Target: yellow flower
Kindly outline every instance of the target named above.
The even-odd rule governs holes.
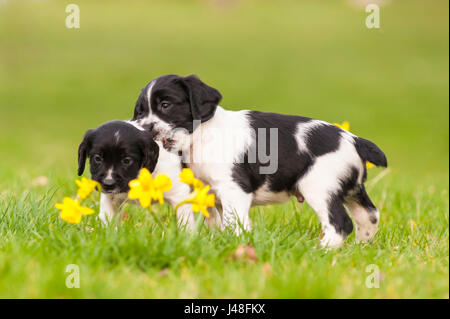
[[[376,166],[372,163],[368,161],[366,161],[366,168],[369,169],[373,167],[374,167]]]
[[[347,130],[345,131],[350,131],[350,125],[348,121],[345,121],[340,124],[338,123],[332,123],[342,129]],[[375,166],[373,163],[366,161],[366,168],[369,169]]]
[[[187,168],[183,168],[181,173],[179,174],[180,180],[183,183],[190,185],[192,184],[195,178],[195,177],[191,169]]]
[[[79,202],[69,197],[65,197],[63,200],[63,203],[59,203],[55,204],[55,207],[60,210],[61,210],[60,217],[64,220],[70,223],[75,224],[80,222],[83,215],[89,215],[94,213],[93,209],[87,207],[81,206]]]
[[[82,199],[85,199],[99,184],[99,183],[93,180],[82,177],[81,180],[76,180],[76,184],[77,184],[79,188],[77,192],[78,196]]]
[[[135,179],[129,182],[130,192],[129,190],[128,197],[131,199],[138,199],[141,206],[147,208],[150,204],[152,200],[158,200],[160,204],[164,203],[163,193],[171,189],[172,186],[170,178],[165,174],[159,175],[155,178],[153,178],[150,172],[146,168],[142,168],[137,179]]]
[[[204,186],[201,180],[200,180],[196,178],[195,177],[191,169],[185,167],[179,175],[180,179],[181,182],[191,186],[195,189],[194,190],[202,188]]]
[[[345,121],[340,124],[338,123],[332,123],[335,125],[341,128],[342,129],[347,130],[345,131],[350,131],[350,125],[348,121]]]
[[[215,195],[213,194],[208,194],[210,187],[208,184],[207,186],[200,188],[196,190],[192,193],[191,197],[186,200],[185,203],[191,203],[192,205],[192,209],[195,213],[200,211],[205,217],[209,217],[209,213],[207,209],[209,207],[214,207],[215,205]]]
[[[204,216],[209,217],[209,213],[207,210],[208,207],[215,207],[215,194],[208,194],[209,189],[210,191],[210,186],[204,186],[201,180],[197,179],[194,175],[191,169],[185,167],[179,175],[181,183],[182,182],[193,187],[194,191],[189,195],[191,196],[177,205],[176,209],[182,205],[188,203],[192,203],[192,210],[195,212],[201,212]]]

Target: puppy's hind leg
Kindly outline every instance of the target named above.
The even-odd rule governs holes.
[[[356,225],[356,237],[357,243],[361,241],[366,242],[374,237],[378,229],[379,215],[378,211],[370,199],[365,189],[364,185],[359,185],[357,188],[355,193],[345,199],[346,205],[349,209],[350,213],[354,220]]]

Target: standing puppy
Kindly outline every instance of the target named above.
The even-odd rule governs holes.
[[[207,85],[194,76],[182,77],[175,75],[166,75],[153,80],[142,90],[135,107],[133,120],[157,134],[156,138],[162,141],[165,147],[182,153],[186,163],[199,178],[207,182],[218,197],[223,210],[223,219],[225,226],[235,226],[237,217],[246,230],[250,230],[249,209],[252,205],[284,202],[294,194],[301,202],[304,198],[318,215],[324,235],[321,241],[321,246],[338,247],[353,230],[353,224],[345,209],[346,205],[355,222],[357,241],[366,241],[372,238],[377,231],[379,213],[368,196],[363,184],[366,178],[366,161],[386,168],[387,162],[385,155],[374,143],[356,136],[329,123],[304,117],[254,111],[228,111],[217,105],[222,97],[217,90]]]
[[[160,173],[168,175],[172,182],[172,188],[164,194],[166,201],[174,207],[189,196],[190,190],[188,186],[180,182],[178,176],[181,171],[181,164],[179,158],[165,150],[153,140],[152,135],[133,123],[122,121],[112,121],[104,124],[95,129],[88,130],[85,134],[84,138],[79,147],[78,154],[78,176],[83,175],[86,159],[90,158],[90,170],[92,179],[100,183],[102,189],[99,218],[105,223],[119,213],[118,209],[128,197],[129,182],[137,177],[141,168],[145,167],[155,176]],[[186,225],[187,229],[192,229],[194,225],[194,219],[190,204],[180,206],[177,212],[178,221],[180,225]]]

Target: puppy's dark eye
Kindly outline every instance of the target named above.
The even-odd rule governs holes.
[[[125,157],[127,158],[122,159],[122,164],[126,166],[127,166],[131,165],[133,161],[130,157]]]
[[[102,157],[100,155],[96,154],[97,155],[94,155],[93,159],[95,163],[100,164],[102,161]]]
[[[168,102],[165,101],[160,104],[162,110],[166,110],[167,109],[172,105]]]

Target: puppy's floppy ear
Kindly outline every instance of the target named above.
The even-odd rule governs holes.
[[[142,152],[144,157],[142,166],[146,168],[151,172],[153,172],[157,163],[159,156],[159,148],[158,144],[154,141],[152,134],[146,132],[143,134],[142,143],[141,141],[142,148]]]
[[[78,151],[78,176],[81,176],[83,173],[85,168],[85,164],[89,150],[90,146],[90,141],[94,131],[95,130],[91,129],[87,131],[86,132],[83,139],[83,140],[79,146]]]
[[[198,77],[194,75],[186,76],[182,81],[189,95],[191,111],[193,120],[201,120],[202,123],[212,118],[216,110],[217,106],[221,100],[222,96],[218,90],[207,85],[201,81]]]
[[[134,115],[132,120],[137,120],[145,116],[149,111],[148,101],[146,95],[145,96],[146,89],[148,85],[142,89],[140,94],[136,102],[134,110]]]

